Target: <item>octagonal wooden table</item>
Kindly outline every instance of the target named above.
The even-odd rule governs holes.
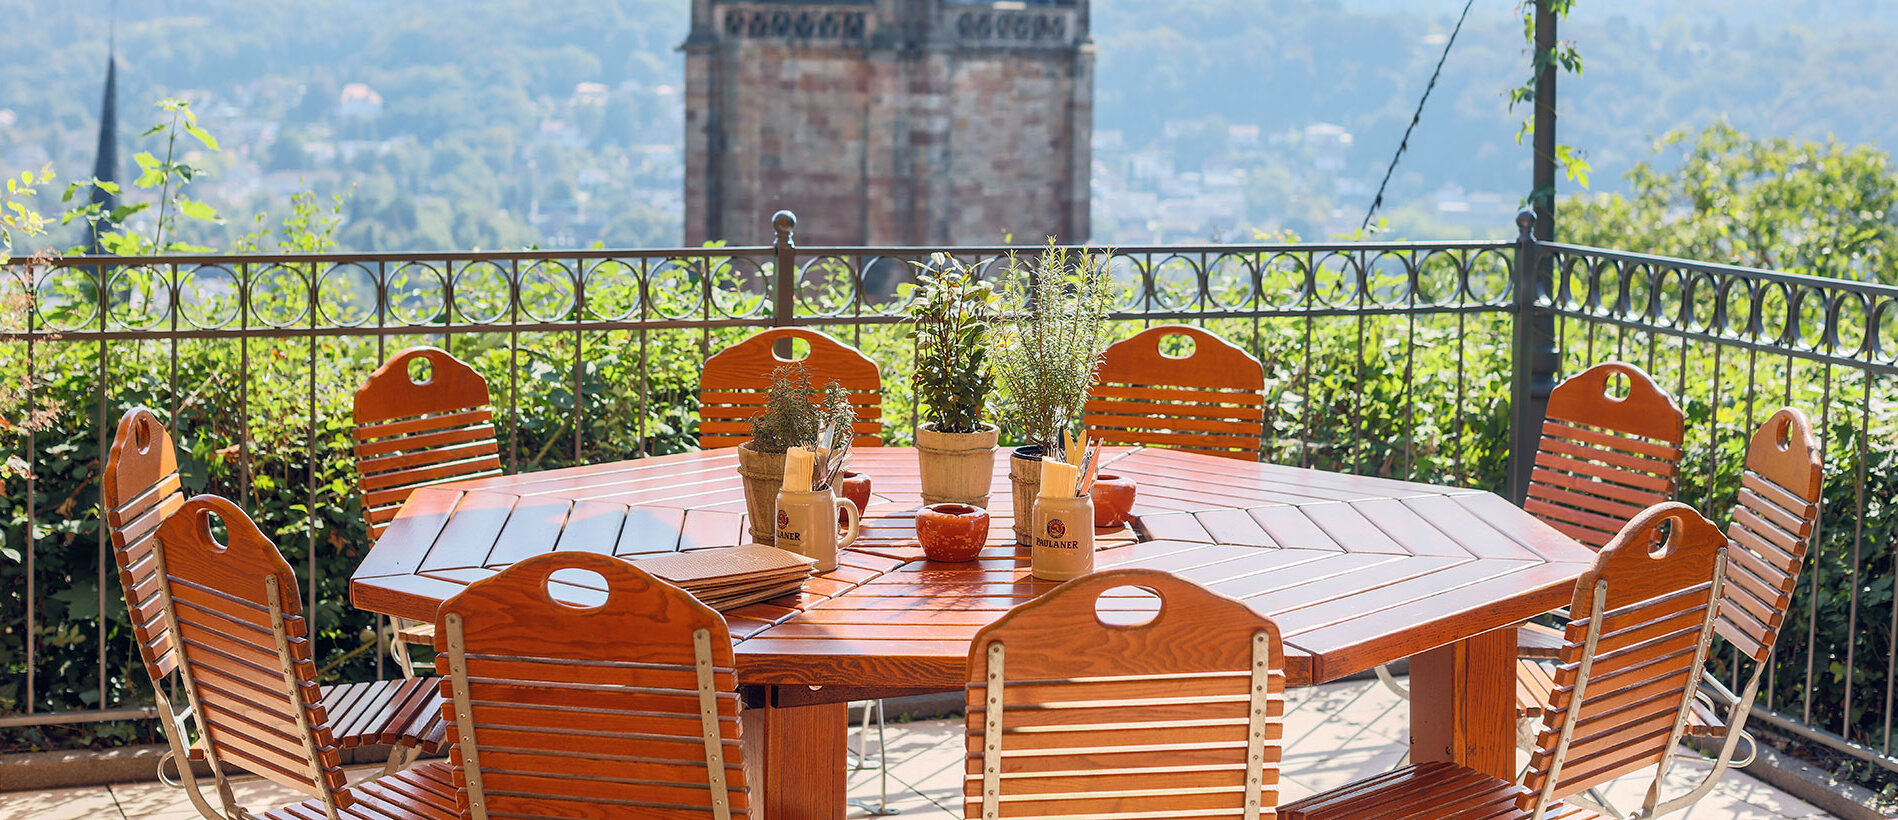
[[[1513,625],[1566,603],[1594,553],[1491,493],[1239,461],[1159,449],[1117,448],[1104,454],[1110,472],[1133,478],[1140,489],[1131,526],[1097,532],[1097,566],[1163,569],[1238,599],[1276,620],[1284,633],[1290,684],[1307,686],[1411,657],[1413,759],[1454,761],[1506,778],[1513,777]],[[963,689],[967,649],[977,629],[1056,585],[1030,577],[1027,550],[1012,545],[1006,458],[998,458],[990,546],[974,563],[926,562],[914,540],[913,513],[920,502],[913,449],[858,450],[852,468],[872,477],[875,491],[858,544],[841,557],[839,569],[812,579],[804,593],[727,612],[747,699],[745,741],[764,815],[772,820],[843,817],[847,700]],[[717,450],[463,482],[417,491],[353,575],[350,594],[358,609],[433,622],[440,601],[523,558],[555,550],[586,550],[629,556],[736,544],[745,539],[744,503],[733,450]],[[578,602],[597,593],[574,586],[566,591]]]

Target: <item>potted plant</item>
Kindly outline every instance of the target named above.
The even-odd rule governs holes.
[[[1023,443],[1010,457],[1017,541],[1028,543],[1030,510],[1039,489],[1041,455],[1058,452],[1063,433],[1079,420],[1108,341],[1106,320],[1113,306],[1112,280],[1106,254],[1058,248],[1052,243],[1031,262],[1010,254],[1006,320],[1000,326],[993,359],[1005,416]]]
[[[751,419],[751,441],[740,444],[738,473],[742,476],[751,536],[758,543],[773,544],[775,539],[774,514],[777,492],[782,488],[786,450],[795,445],[817,446],[820,429],[833,429],[847,441],[854,412],[848,401],[848,394],[834,381],[821,393],[813,388],[809,373],[803,362],[794,362],[774,368],[763,411]],[[821,442],[828,447],[839,442]]]
[[[960,262],[943,254],[933,254],[915,285],[908,285],[910,337],[915,340],[914,387],[923,418],[916,431],[922,495],[926,504],[952,503],[987,508],[1000,429],[983,418],[994,383],[987,359],[987,334],[996,317],[997,295],[990,284],[981,282]]]

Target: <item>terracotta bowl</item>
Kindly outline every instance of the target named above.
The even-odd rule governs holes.
[[[851,500],[856,505],[860,515],[866,511],[872,492],[871,479],[866,475],[851,471],[844,471],[837,482],[837,492],[840,497]],[[845,521],[844,513],[840,513],[840,527]]]
[[[1094,502],[1094,523],[1097,528],[1119,527],[1128,521],[1136,496],[1136,485],[1132,480],[1115,475],[1102,474],[1097,476],[1091,492]]]
[[[935,561],[962,562],[974,560],[986,543],[990,520],[989,513],[984,509],[967,505],[946,503],[926,507],[917,512],[916,525],[918,538],[928,559]]]

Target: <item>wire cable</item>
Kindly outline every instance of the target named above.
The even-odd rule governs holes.
[[[1391,160],[1375,195],[1360,226],[1360,233],[1368,228],[1378,208],[1382,205],[1386,188],[1401,158],[1407,149],[1409,141],[1430,96],[1439,79],[1448,56],[1473,5],[1474,0],[1468,0],[1446,43],[1428,83],[1421,96],[1417,107]]]

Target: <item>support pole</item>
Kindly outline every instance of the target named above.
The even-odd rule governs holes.
[[[1529,208],[1518,214],[1518,247],[1514,270],[1515,311],[1513,349],[1511,451],[1509,459],[1509,498],[1519,505],[1525,500],[1549,398],[1560,362],[1555,340],[1555,318],[1545,298],[1553,291],[1552,261],[1540,245],[1555,241],[1556,129],[1556,62],[1542,56],[1552,54],[1557,44],[1557,19],[1548,0],[1535,0],[1535,59],[1539,63],[1535,83],[1533,149],[1533,185]]]
[[[1535,53],[1531,58],[1543,61],[1535,80],[1533,149],[1534,153],[1532,206],[1535,210],[1534,238],[1542,243],[1556,241],[1555,217],[1557,92],[1557,65],[1552,57],[1558,43],[1557,18],[1550,5],[1551,0],[1535,0]]]

